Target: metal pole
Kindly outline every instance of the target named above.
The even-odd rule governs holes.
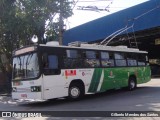
[[[59,22],[59,44],[62,45],[63,43],[62,38],[63,40],[63,31],[62,33],[63,29],[63,23],[62,10],[63,5],[61,4],[63,4],[63,0],[60,0],[60,9]]]

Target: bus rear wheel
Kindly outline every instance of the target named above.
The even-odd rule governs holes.
[[[69,88],[69,99],[72,100],[77,100],[83,97],[84,95],[84,90],[82,86],[78,84],[71,84]]]
[[[129,79],[128,86],[128,90],[132,91],[132,90],[136,89],[137,85],[136,80],[134,77],[130,77]]]

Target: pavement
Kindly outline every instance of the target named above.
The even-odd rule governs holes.
[[[39,120],[159,120],[160,118],[160,117],[36,117],[38,118],[34,117],[36,118],[9,118],[11,119],[7,118],[0,118],[0,120],[21,120],[19,119],[24,120],[32,120],[30,119]],[[1,92],[0,90],[0,102],[3,101],[1,102],[10,101],[11,99],[11,93],[5,92]],[[159,78],[155,79],[151,82],[153,83],[148,84],[144,84],[141,86],[150,86],[159,87],[160,85],[158,84],[157,84],[156,80],[160,80]],[[147,97],[149,96],[144,96]]]
[[[0,96],[6,96],[10,97],[12,95],[7,93],[2,93],[2,95],[0,92]]]
[[[0,86],[0,96],[11,96],[11,87],[4,86]]]
[[[6,92],[2,91],[0,91],[0,96],[11,96],[11,93]]]

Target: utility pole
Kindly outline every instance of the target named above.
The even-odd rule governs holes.
[[[62,38],[63,40],[63,22],[62,11],[63,7],[62,9],[63,5],[63,0],[60,0],[60,9],[59,22],[59,44],[62,45],[63,43]]]

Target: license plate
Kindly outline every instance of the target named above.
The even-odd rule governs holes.
[[[22,99],[23,98],[27,98],[27,94],[21,94]]]
[[[16,86],[20,86],[21,84],[21,82],[13,82],[13,85]]]

